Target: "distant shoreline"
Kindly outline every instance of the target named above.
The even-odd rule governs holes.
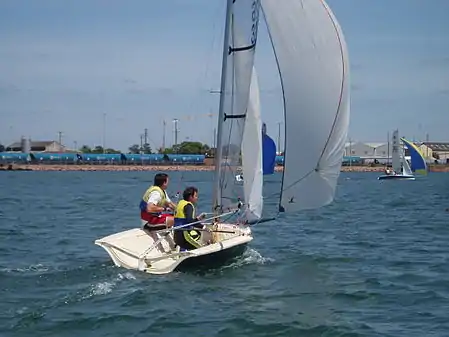
[[[113,172],[134,171],[132,172],[145,171],[212,171],[216,168],[212,165],[131,165],[60,165],[50,164],[28,165],[21,165],[13,164],[11,165],[1,165],[0,170],[19,171],[82,171]],[[381,172],[385,170],[383,166],[374,167],[366,166],[343,166],[340,172]],[[431,172],[449,172],[449,165],[437,165],[429,167]],[[284,167],[276,165],[275,170],[277,172],[282,172]]]

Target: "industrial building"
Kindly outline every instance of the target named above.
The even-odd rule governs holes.
[[[6,152],[21,152],[25,153],[36,152],[53,152],[58,153],[66,151],[66,147],[56,141],[33,141],[23,138],[22,138],[20,142],[16,142],[7,146],[6,148]]]
[[[422,154],[427,158],[437,159],[436,160],[441,163],[445,163],[449,164],[449,142],[424,142],[419,145],[417,144],[420,149]]]

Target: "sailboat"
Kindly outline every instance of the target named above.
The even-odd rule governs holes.
[[[413,171],[424,175],[427,174],[427,165],[425,159],[416,145],[404,138],[399,138],[405,146],[406,145],[411,155],[411,167],[405,156],[405,151],[403,146],[400,146],[397,128],[392,135],[392,170],[385,169],[386,174],[378,177],[378,180],[416,180]]]
[[[254,60],[258,33],[259,13],[264,15],[277,64],[283,94],[285,135],[284,167],[277,214],[273,221],[284,213],[316,208],[332,203],[340,171],[349,123],[349,64],[346,43],[338,22],[326,3],[322,0],[227,0],[222,66],[213,193],[213,206],[210,218],[203,222],[211,234],[211,240],[199,248],[182,252],[173,242],[173,228],[149,233],[140,228],[134,228],[99,239],[94,242],[105,249],[117,266],[157,274],[169,273],[192,262],[197,265],[207,260],[215,262],[217,256],[234,256],[243,252],[247,244],[253,240],[252,225],[266,221],[262,216],[263,204],[263,186],[262,143],[259,92]],[[243,184],[236,182],[235,177],[241,165],[244,177]],[[308,150],[298,152],[298,146]]]

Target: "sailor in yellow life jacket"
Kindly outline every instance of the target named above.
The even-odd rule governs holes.
[[[199,221],[205,218],[204,212],[197,217],[195,217],[195,204],[198,199],[198,190],[194,187],[187,187],[183,193],[183,200],[179,201],[175,211],[174,220],[174,228],[191,223]],[[204,226],[199,223],[191,226],[182,227],[181,229],[174,231],[174,240],[177,245],[184,249],[190,250],[198,248],[202,246],[201,239],[201,232],[194,228],[202,229]]]

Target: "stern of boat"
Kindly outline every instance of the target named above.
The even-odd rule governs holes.
[[[160,239],[160,234],[152,233],[148,233],[139,228],[135,228],[98,239],[94,243],[106,250],[116,266],[123,267],[129,269],[139,269],[139,264],[146,251]],[[166,235],[167,236],[148,253],[154,258],[161,257],[176,250],[172,235],[171,233]]]

